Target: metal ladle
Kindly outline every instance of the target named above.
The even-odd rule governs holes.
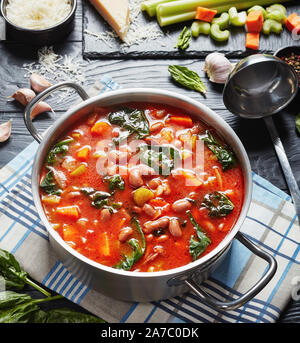
[[[287,106],[293,99],[296,95],[298,90],[298,77],[294,69],[285,62],[275,56],[262,54],[256,54],[248,57],[240,61],[235,67],[229,76],[225,85],[223,93],[223,100],[225,105],[229,111],[244,118],[251,119],[264,118],[265,123],[269,132],[280,163],[299,219],[300,219],[300,191],[276,128],[271,115],[277,113]]]

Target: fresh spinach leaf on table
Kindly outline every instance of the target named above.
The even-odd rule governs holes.
[[[190,89],[197,91],[203,94],[207,93],[206,92],[206,88],[204,84],[197,73],[193,71],[186,67],[178,65],[171,65],[168,67],[168,71],[170,72],[172,79],[184,87]]]

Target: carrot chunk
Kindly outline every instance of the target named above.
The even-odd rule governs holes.
[[[258,50],[259,48],[260,33],[247,33],[246,36],[246,48],[252,49],[254,50]]]
[[[211,22],[214,17],[217,13],[217,11],[212,9],[204,8],[206,7],[202,7],[198,6],[196,12],[195,19],[207,22]]]
[[[298,28],[298,32],[296,33],[299,33],[300,29],[300,16],[298,16],[295,12],[293,13],[287,17],[286,22],[286,26],[288,30],[292,32],[294,29]]]
[[[191,118],[187,116],[172,116],[168,119],[168,123],[173,123],[182,126],[187,127],[189,128],[193,126],[193,122]]]
[[[79,218],[79,211],[77,207],[78,206],[69,206],[65,207],[60,207],[56,209],[56,213],[66,218],[76,220]]]
[[[77,151],[77,158],[82,161],[87,161],[90,151],[90,147],[86,146]]]
[[[112,129],[110,125],[109,124],[105,122],[99,121],[94,124],[91,129],[91,133],[94,135],[98,135],[105,136],[109,134],[110,133]]]
[[[247,31],[250,33],[258,33],[262,31],[264,19],[262,11],[258,10],[256,11],[251,11],[247,16],[246,23]]]

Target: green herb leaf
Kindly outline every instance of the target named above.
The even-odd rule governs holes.
[[[178,48],[182,50],[186,50],[189,46],[191,38],[191,32],[187,29],[189,28],[185,27],[184,28],[180,34],[178,38],[177,43],[175,46],[177,48]]]
[[[299,134],[300,132],[300,113],[298,113],[296,117],[295,123],[297,131],[298,131]]]
[[[69,146],[70,143],[74,141],[74,139],[69,137],[64,140],[60,142],[59,142],[52,148],[48,154],[47,159],[47,163],[51,165],[55,163],[57,155],[64,155],[68,152]]]
[[[105,177],[104,180],[107,181],[108,181],[110,191],[114,191],[118,189],[120,190],[124,190],[125,188],[125,183],[123,179],[120,175],[116,175],[109,177]]]
[[[128,138],[130,135],[135,134],[137,135],[137,139],[142,139],[150,134],[149,124],[147,119],[143,110],[125,108],[114,112],[111,112],[108,117],[110,123],[119,126],[125,130],[119,137],[113,140],[115,144],[119,143],[123,140]]]
[[[27,323],[31,321],[33,313],[39,310],[39,308],[33,301],[29,301],[24,303],[10,308],[6,308],[5,310],[0,311],[0,323]]]
[[[191,236],[189,244],[189,251],[191,256],[193,260],[196,260],[206,249],[211,242],[210,238],[206,236],[205,232],[204,231],[201,227],[196,221],[190,211],[187,211],[186,213],[196,231],[197,236],[198,240],[195,239],[193,235]]]
[[[208,130],[206,132],[207,137],[203,138],[203,140],[206,145],[215,155],[220,163],[221,163],[223,171],[225,171],[232,168],[236,165],[236,160],[234,154],[228,146],[221,144],[213,134]]]
[[[117,269],[122,269],[127,271],[131,269],[136,262],[144,255],[146,246],[145,238],[141,226],[139,222],[136,218],[132,218],[132,223],[136,226],[138,233],[141,235],[142,245],[141,247],[140,244],[138,240],[134,238],[131,238],[128,242],[128,244],[132,247],[133,251],[132,255],[130,256],[124,255],[122,260],[117,264],[113,267]]]
[[[168,146],[159,146],[141,145],[140,148],[139,158],[141,162],[151,167],[158,173],[164,176],[168,176],[174,168],[176,164],[180,161],[180,154],[177,150],[172,147]]]
[[[0,292],[0,311],[2,311],[8,308],[9,308],[23,304],[29,301],[31,301],[31,297],[29,295],[25,294],[18,293],[11,291],[4,291]]]
[[[45,323],[105,323],[105,321],[92,315],[87,314],[79,312],[67,308],[64,308],[60,309],[55,309],[45,312],[44,313],[44,319],[41,315],[39,319],[37,318],[36,317],[35,322],[37,322],[37,320],[44,320]]]
[[[15,288],[20,290],[23,289],[23,288],[26,283],[27,277],[27,273],[23,270],[22,269],[17,261],[13,255],[7,251],[0,249],[0,276],[2,276],[3,277],[5,281],[5,285],[7,289]]]
[[[197,73],[191,70],[186,67],[177,65],[169,65],[168,69],[174,81],[178,82],[180,84],[186,88],[194,90],[204,94],[206,93],[206,88],[204,84]]]
[[[42,182],[40,184],[40,188],[42,188],[47,194],[52,195],[60,195],[62,191],[58,186],[54,178],[53,171],[51,170],[49,170]]]
[[[210,217],[224,217],[226,216],[233,211],[234,207],[234,206],[230,199],[224,193],[217,191],[212,193],[204,195],[204,199],[201,205],[205,207],[209,210],[209,213],[208,213]]]

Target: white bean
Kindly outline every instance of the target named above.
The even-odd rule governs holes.
[[[133,229],[130,227],[126,227],[122,228],[119,234],[119,241],[123,243],[126,242],[129,237],[133,232]]]
[[[165,217],[163,217],[154,221],[150,221],[145,223],[144,225],[144,229],[145,233],[150,233],[156,229],[161,228],[166,228],[169,224],[169,218]]]
[[[181,237],[182,233],[182,231],[180,227],[179,221],[176,219],[174,218],[170,220],[169,225],[169,230],[172,236],[177,237]]]
[[[181,199],[176,201],[175,201],[172,206],[173,211],[177,213],[184,212],[191,208],[191,202],[185,199]]]

